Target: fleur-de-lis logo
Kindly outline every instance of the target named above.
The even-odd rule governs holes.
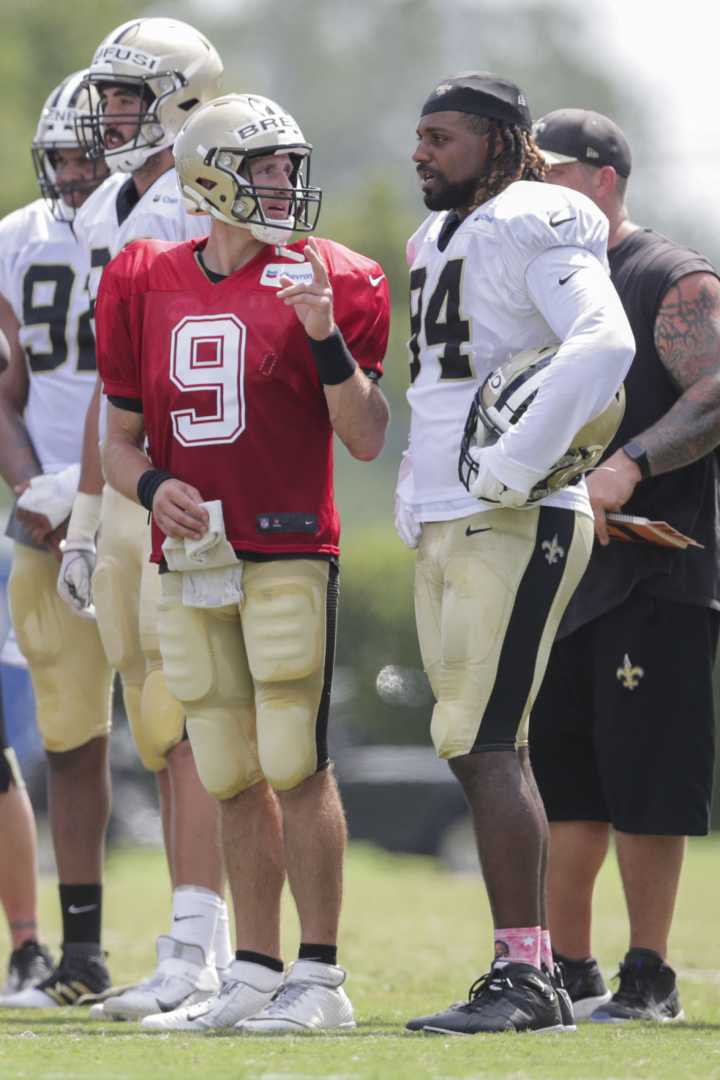
[[[639,685],[639,681],[645,674],[644,669],[636,665],[633,665],[627,653],[624,655],[623,666],[617,669],[616,674],[618,679],[627,690],[634,690]]]
[[[558,537],[556,533],[550,541],[546,540],[542,542],[541,547],[545,553],[545,557],[549,565],[554,565],[560,559],[565,558],[565,550],[558,542]]]

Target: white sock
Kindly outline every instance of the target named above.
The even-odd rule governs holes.
[[[171,929],[170,933],[173,938],[187,944],[199,945],[203,950],[206,960],[210,961],[220,909],[225,906],[219,896],[211,890],[197,886],[179,886],[173,892]]]
[[[229,919],[227,904],[223,901],[220,905],[217,918],[214,940],[215,963],[218,970],[225,970],[234,961],[234,953],[231,945]]]

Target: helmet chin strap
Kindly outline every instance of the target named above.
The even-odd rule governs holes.
[[[145,165],[151,157],[172,145],[172,141],[165,136],[158,144],[140,146],[140,147],[129,144],[119,147],[105,156],[105,161],[111,173],[119,172],[128,174],[133,173]]]
[[[254,238],[261,242],[274,245],[287,243],[293,230],[286,228],[279,228],[268,224],[250,223],[249,227],[250,231]],[[289,224],[291,219],[286,219]]]

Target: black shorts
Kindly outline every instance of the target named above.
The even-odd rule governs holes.
[[[706,608],[663,600],[636,589],[622,605],[553,645],[547,673],[531,717],[529,743],[533,767],[550,821],[592,820],[609,822],[619,831],[636,834],[677,835],[706,835],[709,829],[714,753],[714,724],[712,674],[720,622],[720,613]]]

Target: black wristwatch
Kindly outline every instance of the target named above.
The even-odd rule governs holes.
[[[652,475],[647,453],[644,447],[634,440],[630,440],[621,449],[629,459],[636,463],[640,471],[642,479],[647,479]]]

